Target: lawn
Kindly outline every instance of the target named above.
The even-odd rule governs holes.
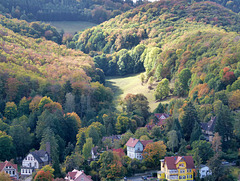
[[[82,31],[89,28],[98,25],[90,22],[80,21],[53,21],[51,22],[44,22],[47,23],[55,27],[56,27],[56,29],[60,32],[62,30],[64,30],[65,33],[69,33],[74,34],[77,32]]]
[[[132,94],[136,94],[141,93],[146,96],[149,102],[150,110],[151,112],[156,108],[159,103],[159,102],[156,102],[154,96],[154,89],[150,90],[148,89],[148,85],[147,83],[141,84],[140,75],[141,74],[134,74],[136,75],[132,75],[124,77],[106,77],[106,86],[111,87],[114,93],[114,99],[118,109],[120,109],[119,103],[122,98],[123,100],[125,96],[130,93]],[[161,102],[164,103],[168,103],[170,99],[170,97],[166,99],[162,101]],[[154,87],[157,85],[155,84],[153,87]]]

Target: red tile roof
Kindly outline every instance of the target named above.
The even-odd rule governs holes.
[[[164,160],[164,164],[166,164],[169,170],[170,169],[177,169],[176,166],[176,164],[182,160],[184,160],[186,163],[186,168],[189,169],[195,169],[195,168],[192,156],[174,156],[170,157],[165,157]]]
[[[76,176],[77,172],[68,172],[68,175],[73,179],[75,179],[75,174]]]
[[[153,143],[153,140],[144,140],[146,141],[141,141],[141,143],[142,143],[144,148],[145,148],[147,144],[152,143]]]
[[[131,147],[135,147],[135,146],[139,141],[139,139],[131,138],[130,138],[126,144],[126,146]]]
[[[1,171],[7,166],[11,166],[17,170],[17,164],[14,164],[10,162],[6,161],[4,162],[0,162],[0,171]]]

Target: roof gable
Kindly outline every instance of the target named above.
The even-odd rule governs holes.
[[[4,162],[0,162],[0,171],[1,171],[8,166],[10,166],[17,170],[17,164],[14,164],[10,162],[6,161]]]
[[[126,144],[126,146],[134,148],[139,141],[142,145],[142,143],[138,140],[140,139],[130,138]]]
[[[165,157],[164,160],[164,165],[165,163],[169,170],[170,169],[177,169],[176,165],[181,161],[184,161],[186,164],[186,168],[189,169],[195,169],[195,168],[192,156],[174,156],[170,157]]]

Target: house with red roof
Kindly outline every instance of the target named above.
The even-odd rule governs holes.
[[[127,148],[127,156],[133,159],[135,158],[141,160],[142,160],[142,155],[143,151],[147,144],[154,142],[152,140],[140,141],[139,139],[131,138],[130,138],[126,144]]]
[[[194,177],[195,168],[194,163],[192,156],[174,156],[170,157],[165,157],[165,158],[161,160],[161,170],[157,172],[158,179],[162,180],[165,179],[173,181],[180,181],[178,180],[185,181],[193,181]]]
[[[4,172],[3,171],[8,174],[10,175],[10,176],[13,180],[17,180],[19,179],[19,175],[17,169],[18,171],[17,164],[14,164],[10,162],[6,161],[4,162],[0,162],[0,172]]]
[[[68,173],[65,178],[66,181],[93,181],[91,178],[91,176],[86,175],[83,170],[79,171],[75,169],[71,172],[68,172]]]
[[[145,128],[146,127],[149,129],[147,130],[151,130],[154,126],[158,126],[162,128],[163,130],[167,122],[166,119],[170,117],[171,117],[171,115],[164,113],[155,113],[154,115],[157,120],[156,122],[152,120],[151,121],[150,123],[146,124]]]

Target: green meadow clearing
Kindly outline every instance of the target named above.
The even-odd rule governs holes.
[[[47,23],[55,27],[56,27],[56,29],[60,32],[62,30],[64,30],[65,33],[75,34],[77,32],[82,31],[86,29],[90,28],[97,25],[97,24],[89,22],[81,21],[53,21],[49,22],[44,22]]]
[[[111,88],[113,90],[114,94],[114,98],[115,104],[119,105],[119,106],[116,108],[121,109],[119,102],[129,93],[134,94],[142,93],[145,97],[146,96],[149,102],[150,110],[152,111],[156,108],[159,103],[155,101],[154,93],[154,89],[150,90],[148,89],[148,85],[147,83],[141,84],[140,75],[141,74],[134,74],[136,75],[132,75],[124,77],[106,77],[106,86]],[[169,98],[163,100],[161,103],[168,103],[170,100],[170,96]],[[152,87],[155,88],[156,84]]]

